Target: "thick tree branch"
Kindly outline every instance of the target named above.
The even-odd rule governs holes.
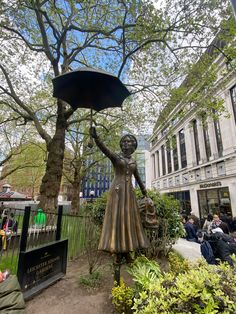
[[[17,105],[22,109],[28,114],[28,116],[21,113],[17,108],[13,107],[12,108],[15,112],[27,119],[29,119],[33,121],[41,137],[48,143],[51,139],[51,138],[47,132],[43,129],[38,119],[34,113],[29,107],[25,105],[17,95],[14,89],[10,78],[5,68],[0,63],[0,68],[2,71],[5,77],[7,83],[10,90],[10,92],[8,92],[5,88],[1,87],[0,88],[8,95],[13,98]]]
[[[43,44],[44,44],[45,52],[46,55],[50,61],[52,65],[54,72],[55,76],[59,75],[58,63],[57,62],[58,57],[55,59],[50,49],[50,46],[48,40],[47,34],[41,12],[40,7],[36,6],[38,7],[35,7],[35,12],[40,30],[42,38]],[[39,3],[38,1],[35,2]]]
[[[6,25],[1,25],[2,28],[10,32],[11,32],[15,33],[18,37],[16,38],[21,39],[22,39],[28,48],[33,51],[40,52],[45,52],[44,47],[43,49],[42,45],[38,45],[31,43],[18,31],[17,30]]]

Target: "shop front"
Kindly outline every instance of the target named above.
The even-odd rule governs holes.
[[[191,210],[190,195],[190,191],[188,190],[184,190],[186,191],[179,191],[175,192],[167,193],[168,196],[171,196],[176,199],[180,202],[180,213],[183,213],[187,215],[190,215]]]
[[[198,195],[199,210],[200,218],[203,218],[202,219],[210,213],[211,214],[218,214],[227,215],[228,217],[232,217],[232,212],[230,196],[229,188],[227,187],[221,187],[221,182],[212,182],[214,183],[204,184],[200,184],[200,190],[197,191]],[[216,188],[212,188],[215,186],[220,186]]]

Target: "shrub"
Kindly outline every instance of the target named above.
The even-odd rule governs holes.
[[[191,266],[189,260],[183,258],[182,256],[175,252],[169,252],[168,257],[169,263],[169,267],[170,271],[176,274],[177,275],[180,273],[185,273],[183,272],[189,271]]]
[[[139,293],[135,293],[133,309],[133,313],[143,314],[166,313],[172,314],[193,313],[203,313],[207,314],[222,313],[236,313],[236,288],[235,284],[236,280],[236,270],[225,264],[221,264],[217,266],[208,265],[205,261],[193,263],[191,269],[179,267],[179,275],[172,271],[161,274],[147,286],[146,276],[141,277],[141,272],[134,275],[139,278],[139,285],[143,283],[143,287]],[[136,268],[137,273],[140,268]]]
[[[132,312],[131,308],[133,304],[133,300],[134,292],[132,288],[126,286],[122,277],[120,280],[120,285],[112,288],[112,302],[114,305],[118,313],[123,313],[127,314],[128,313],[132,313]]]
[[[161,273],[159,265],[155,261],[151,260],[150,260],[144,256],[141,256],[137,258],[131,266],[127,268],[128,273],[130,273],[133,277],[133,279],[136,285],[136,290],[140,290],[141,291],[143,289],[147,290],[151,283],[155,282],[155,280],[159,277]]]
[[[92,213],[93,219],[95,224],[99,226],[102,226],[103,221],[105,213],[105,211],[107,200],[108,193],[106,192],[99,196],[101,197],[96,198],[94,202],[93,203],[93,207],[91,211]]]
[[[185,235],[185,231],[182,223],[182,219],[179,213],[179,202],[172,197],[166,196],[168,195],[158,193],[158,192],[153,190],[149,190],[148,195],[153,201],[155,205],[158,220],[158,224],[157,228],[147,228],[146,232],[150,242],[150,246],[146,253],[147,256],[152,258],[161,255],[167,255],[171,249],[173,245],[179,237]],[[141,191],[137,190],[137,196],[138,198],[142,197]]]
[[[96,271],[90,274],[84,275],[79,278],[79,283],[85,286],[92,288],[98,286],[100,284],[101,276],[100,272],[98,271]]]

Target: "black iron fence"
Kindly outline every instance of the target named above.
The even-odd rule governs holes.
[[[8,269],[13,273],[17,273],[18,261],[20,251],[36,248],[56,240],[68,238],[68,259],[72,259],[76,258],[85,251],[88,226],[91,220],[89,216],[79,216],[67,214],[59,215],[60,211],[63,212],[63,207],[59,206],[59,213],[48,213],[45,214],[35,209],[27,210],[27,207],[23,209],[8,209],[3,212],[0,218],[0,270]],[[22,229],[24,219],[28,219],[29,222],[27,230]],[[22,237],[27,238],[25,242],[24,247],[20,247]],[[7,226],[7,219],[12,221]]]

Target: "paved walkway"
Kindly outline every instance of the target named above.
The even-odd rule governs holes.
[[[196,261],[197,259],[201,258],[200,248],[200,244],[194,242],[190,242],[182,238],[180,238],[177,242],[173,247],[173,248],[185,258],[190,260],[192,262]]]

